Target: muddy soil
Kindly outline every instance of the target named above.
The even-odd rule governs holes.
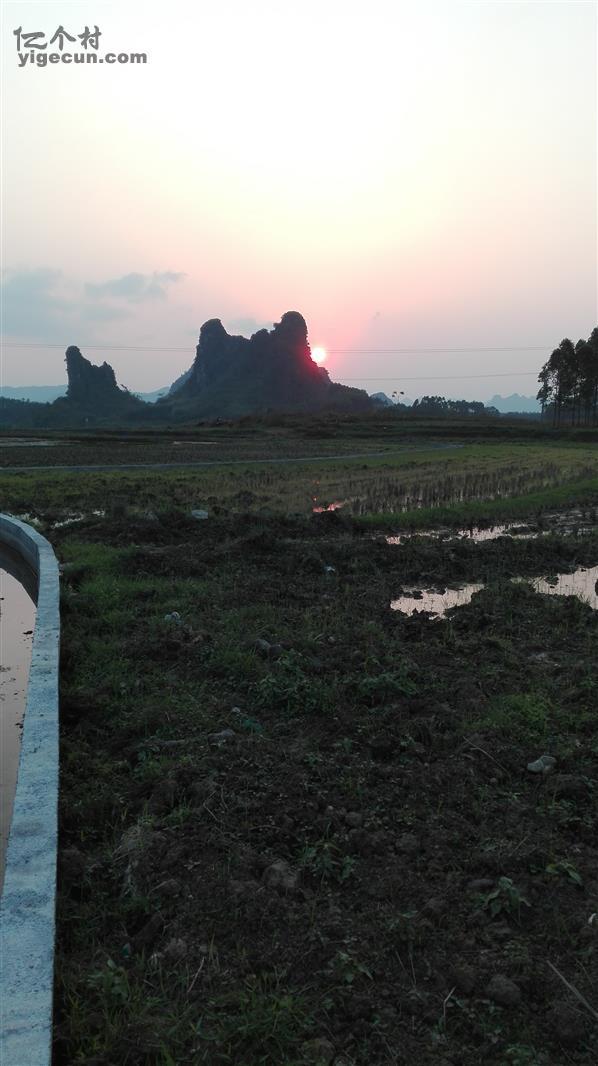
[[[598,737],[598,613],[574,597],[542,595],[510,578],[598,565],[597,534],[476,543],[412,540],[389,546],[383,533],[373,538],[336,512],[303,520],[220,518],[198,523],[178,515],[131,524],[97,519],[52,534],[63,563],[62,773],[55,1064],[199,1063],[466,1066],[592,1066],[596,1062],[598,962]],[[390,610],[391,598],[408,582],[484,582],[474,600],[435,621]]]

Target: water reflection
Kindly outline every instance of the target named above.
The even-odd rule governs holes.
[[[537,592],[550,595],[575,596],[594,609],[598,609],[598,566],[591,568],[580,568],[573,573],[558,574],[556,577],[548,578],[543,577],[523,580],[529,580]]]
[[[17,447],[21,446],[34,447],[46,447],[60,445],[64,445],[70,442],[63,440],[53,440],[34,438],[36,439],[16,438],[0,438],[0,446],[5,447]]]
[[[456,530],[445,527],[408,531],[400,534],[387,536],[385,542],[395,545],[402,544],[416,536],[437,540],[461,539],[476,542],[486,542],[505,536],[515,539],[531,539],[551,534],[566,535],[585,535],[596,531],[596,515],[585,515],[577,510],[567,512],[544,514],[537,524],[508,523],[485,526],[472,525]]]
[[[342,501],[334,501],[327,505],[317,505],[313,506],[312,511],[313,514],[338,510],[349,503],[351,501],[346,500]],[[314,503],[317,501],[317,497],[313,497]]]
[[[479,583],[472,583],[461,587],[436,591],[432,590],[408,590],[395,600],[391,601],[391,609],[400,611],[409,615],[419,612],[425,612],[437,618],[443,617],[447,610],[452,607],[463,606],[469,603],[475,593],[483,589],[484,585]]]
[[[468,605],[474,594],[483,589],[484,585],[480,583],[469,583],[458,588],[430,590],[416,589],[405,590],[401,596],[391,602],[390,608],[409,615],[419,612],[424,612],[436,619],[442,618],[450,608]],[[582,567],[572,573],[564,573],[551,577],[513,578],[514,582],[528,582],[538,593],[562,596],[575,596],[594,610],[598,610],[598,566],[590,568]]]
[[[1,546],[0,551],[0,813],[0,885],[3,879],[5,851],[12,814],[20,748],[21,731],[25,707],[28,675],[31,657],[37,588],[36,577],[17,554]]]
[[[514,539],[530,539],[541,535],[541,531],[533,531],[527,526],[519,524],[503,524],[484,528],[475,526],[458,530],[440,529],[430,529],[385,537],[388,544],[401,544],[415,536],[424,537],[437,540],[462,539],[476,542],[484,542],[493,540],[503,536],[508,536]]]
[[[51,528],[56,529],[61,528],[84,521],[91,517],[105,517],[106,512],[102,509],[95,509],[90,512],[84,513],[72,513],[60,520],[53,523]]]

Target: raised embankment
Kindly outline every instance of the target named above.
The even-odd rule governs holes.
[[[0,1063],[10,1066],[50,1066],[51,1055],[56,879],[58,774],[59,751],[58,738],[59,602],[59,572],[56,558],[50,543],[30,526],[0,513],[0,542],[15,550],[38,576],[37,608],[17,782],[6,860],[5,878],[0,907]]]

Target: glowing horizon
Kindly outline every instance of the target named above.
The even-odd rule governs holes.
[[[76,344],[90,358],[112,362],[119,380],[139,391],[167,385],[191,364],[201,323],[218,316],[229,332],[249,335],[295,308],[306,318],[310,338],[324,338],[332,378],[375,391],[441,392],[468,398],[494,392],[536,392],[535,371],[564,336],[586,337],[598,320],[596,293],[596,5],[560,3],[404,3],[388,0],[305,3],[300,11],[262,0],[247,8],[238,0],[223,0],[219,6],[182,2],[119,5],[4,2],[2,6],[4,61],[4,348],[2,378],[4,384],[53,383],[64,380],[63,349],[9,348],[10,343]],[[53,32],[60,23],[73,32],[99,23],[105,49],[148,52],[144,66],[17,68],[13,28]]]

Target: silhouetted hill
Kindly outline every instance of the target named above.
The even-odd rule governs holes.
[[[99,366],[93,364],[83,356],[78,348],[71,345],[66,351],[67,378],[68,382],[66,400],[72,405],[101,407],[121,402],[121,391],[118,386],[113,368],[106,362]]]
[[[287,312],[271,331],[262,329],[249,338],[228,335],[220,320],[212,319],[202,326],[193,366],[175,382],[167,395],[154,404],[147,403],[117,384],[113,368],[107,363],[95,365],[85,358],[77,347],[71,346],[65,351],[68,383],[66,394],[49,403],[36,403],[0,398],[0,425],[14,427],[22,426],[41,428],[174,422],[199,417],[217,418],[272,412],[313,412],[323,410],[354,412],[373,410],[374,406],[366,392],[331,382],[328,373],[312,360],[304,318],[298,312]]]
[[[138,421],[146,409],[154,409],[117,384],[113,368],[105,362],[100,366],[94,365],[83,356],[77,347],[71,345],[66,352],[67,377],[68,381],[66,395],[58,397],[51,403],[40,403],[0,398],[0,425],[13,427],[46,428],[86,425],[121,424],[131,421]]]
[[[178,391],[186,382],[190,378],[192,371],[192,367],[186,371],[181,374],[171,385],[167,391],[168,395],[172,395]]]
[[[328,373],[313,361],[307,335],[306,321],[298,312],[287,312],[271,331],[262,329],[248,338],[229,335],[219,319],[208,320],[201,328],[195,359],[187,378],[164,400],[158,402],[158,406],[167,405],[175,416],[229,417],[269,411],[314,411],[328,409],[363,411],[373,408],[367,392],[331,382]]]

